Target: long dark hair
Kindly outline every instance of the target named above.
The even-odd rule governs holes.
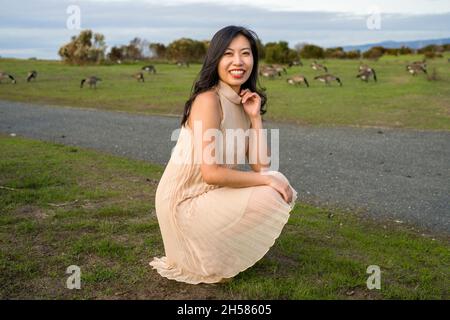
[[[216,32],[211,41],[203,63],[202,68],[193,85],[190,98],[186,101],[181,122],[181,126],[185,125],[191,110],[192,104],[196,97],[201,93],[209,90],[215,86],[219,82],[218,67],[219,62],[231,42],[236,36],[240,34],[246,37],[250,44],[254,62],[252,71],[248,80],[241,85],[241,89],[248,89],[259,94],[261,98],[261,106],[260,115],[266,113],[265,104],[266,106],[267,98],[262,88],[257,88],[258,76],[258,62],[259,58],[258,54],[257,41],[258,37],[255,32],[244,27],[238,26],[227,26]]]

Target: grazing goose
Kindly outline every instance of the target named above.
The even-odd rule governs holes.
[[[262,65],[260,66],[259,67],[259,75],[261,75],[263,71],[274,69],[270,66],[266,65]]]
[[[358,68],[358,71],[370,70],[372,69],[369,65],[365,64],[364,64],[360,62],[360,64]]]
[[[322,70],[326,72],[328,72],[328,68],[326,66],[319,64],[315,61],[312,64],[311,62],[311,67],[312,69],[317,71]]]
[[[356,77],[361,79],[362,81],[369,82],[367,81],[371,78],[369,77],[373,77],[374,81],[377,82],[377,79],[375,71],[373,68],[368,68],[366,69],[362,69]]]
[[[264,68],[260,70],[260,75],[264,77],[272,79],[276,77],[277,76],[281,76],[281,72],[278,71],[272,68]]]
[[[142,70],[146,71],[150,73],[150,72],[154,74],[156,73],[156,68],[152,65],[149,65],[142,67],[141,71]]]
[[[28,73],[26,80],[28,82],[29,82],[34,79],[35,81],[37,77],[37,72],[33,70],[29,72]]]
[[[144,74],[141,72],[139,72],[135,74],[132,76],[136,79],[137,79],[138,82],[145,82],[144,78]]]
[[[314,80],[318,80],[325,83],[327,85],[329,85],[331,81],[336,81],[338,82],[340,86],[342,86],[342,82],[341,82],[340,78],[330,74],[326,74],[324,75],[320,75],[315,77]]]
[[[418,65],[425,69],[427,68],[426,61],[425,59],[421,61],[415,61],[411,64],[415,65]]]
[[[10,79],[12,84],[16,84],[16,82],[15,78],[11,75],[4,72],[0,72],[0,84],[3,79]]]
[[[423,73],[427,74],[427,69],[426,71],[427,65],[426,66],[426,61],[425,59],[421,61],[415,61],[410,64],[407,65],[405,69],[413,75],[419,74],[417,73],[421,72],[425,72]]]
[[[277,64],[274,64],[269,66],[270,67],[273,69],[274,69],[281,74],[281,72],[285,72],[283,73],[287,74],[287,71],[285,67],[281,65]]]
[[[289,84],[296,85],[301,85],[303,82],[308,88],[309,86],[309,84],[306,78],[302,75],[299,75],[291,77],[286,80]]]
[[[98,81],[102,81],[101,79],[95,76],[92,76],[81,80],[80,87],[81,88],[83,88],[84,83],[86,82],[88,83],[90,88],[94,87],[94,89],[96,89],[96,85]]]
[[[406,66],[406,70],[414,76],[421,72],[427,74],[427,72],[426,67],[422,64],[414,64],[414,63]]]

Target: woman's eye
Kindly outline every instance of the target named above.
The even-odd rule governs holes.
[[[247,55],[251,54],[249,53],[251,52],[245,52],[242,54]]]
[[[230,52],[226,52],[225,55],[232,55],[232,53]]]

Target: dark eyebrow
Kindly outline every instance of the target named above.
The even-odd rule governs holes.
[[[245,50],[249,50],[251,49],[247,47],[242,49],[241,50],[241,51]],[[228,50],[235,51],[233,49],[229,48],[225,49]]]

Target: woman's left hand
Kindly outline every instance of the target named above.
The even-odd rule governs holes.
[[[255,118],[260,116],[261,101],[261,97],[255,92],[252,92],[248,89],[243,89],[245,90],[241,90],[240,94],[241,98],[241,103],[243,104],[244,110],[248,115],[251,118]]]

